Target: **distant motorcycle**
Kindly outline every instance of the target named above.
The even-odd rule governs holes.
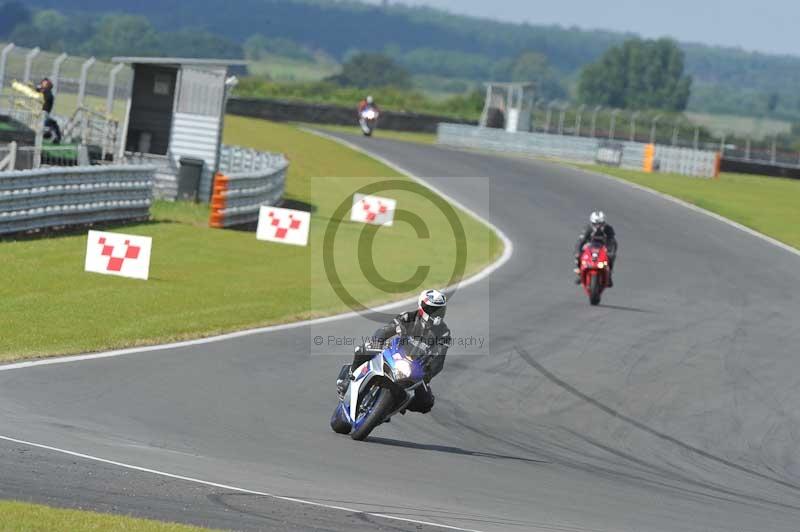
[[[384,350],[374,350],[374,357],[355,369],[348,388],[340,398],[330,422],[331,428],[339,434],[349,434],[353,440],[364,440],[380,424],[386,422],[397,413],[404,413],[414,397],[414,391],[419,387],[427,386],[424,380],[424,359],[414,356],[412,347],[396,336]],[[340,370],[339,379],[349,379],[350,365],[346,365]]]
[[[377,125],[379,113],[374,107],[368,106],[359,113],[359,124],[364,135],[365,136],[371,136]]]
[[[580,280],[585,292],[589,298],[590,304],[594,306],[600,303],[602,292],[608,287],[609,271],[610,264],[605,240],[601,239],[593,239],[583,247],[580,258],[579,267]]]

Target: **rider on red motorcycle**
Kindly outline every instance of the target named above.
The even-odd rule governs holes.
[[[373,108],[376,112],[380,113],[378,106],[374,102],[374,98],[369,94],[365,99],[361,100],[358,106],[358,111],[359,117],[363,111],[369,107]]]
[[[606,223],[605,216],[602,211],[596,211],[591,213],[590,218],[590,223],[580,235],[575,250],[575,258],[576,266],[575,271],[577,275],[575,282],[577,284],[581,284],[579,265],[580,257],[583,246],[596,237],[602,237],[605,241],[606,246],[609,259],[609,266],[608,287],[613,287],[613,271],[618,248],[618,244],[613,227]]]

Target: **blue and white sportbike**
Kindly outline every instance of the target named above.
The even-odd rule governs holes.
[[[383,350],[372,350],[376,353],[373,358],[353,370],[353,374],[348,388],[341,397],[331,419],[330,425],[334,431],[341,434],[350,434],[354,440],[364,440],[379,425],[399,412],[404,414],[406,409],[414,397],[414,392],[417,388],[427,386],[424,380],[424,360],[420,357],[415,357],[410,345],[395,336]],[[339,379],[349,379],[350,365],[345,365],[339,374]]]

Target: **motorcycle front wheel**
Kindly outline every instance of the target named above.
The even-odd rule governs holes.
[[[330,421],[330,425],[333,431],[339,434],[348,434],[351,430],[351,426],[349,422],[345,419],[343,413],[341,411],[343,407],[341,403],[339,403],[336,408],[332,416]]]
[[[589,297],[591,305],[595,306],[599,304],[601,298],[600,275],[596,274],[591,276],[589,289],[590,295]]]
[[[367,438],[373,429],[382,423],[386,417],[391,411],[393,400],[392,395],[388,389],[377,387],[370,390],[365,394],[359,407],[359,413],[350,437],[355,440],[361,441]]]

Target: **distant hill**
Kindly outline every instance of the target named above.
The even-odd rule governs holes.
[[[312,49],[321,50],[340,60],[357,50],[386,52],[396,58],[414,73],[473,80],[510,78],[513,61],[523,53],[533,51],[544,55],[559,77],[568,84],[573,82],[580,68],[598,58],[605,50],[631,36],[622,33],[525,24],[514,24],[456,15],[433,9],[394,5],[386,8],[345,1],[315,0],[136,0],[28,0],[27,6],[53,8],[61,11],[124,12],[146,16],[159,30],[203,29],[239,43],[256,34],[287,39]],[[800,58],[747,52],[737,49],[683,43],[688,71],[696,79],[689,108],[696,110],[760,115],[771,109],[772,116],[800,120]]]

